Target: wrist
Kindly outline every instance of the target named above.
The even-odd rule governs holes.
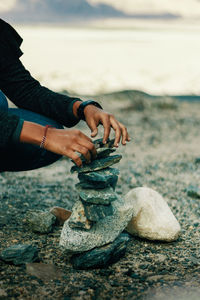
[[[101,105],[97,102],[93,100],[88,100],[86,101],[81,103],[78,108],[77,110],[77,114],[79,118],[79,119],[84,120],[85,120],[85,110],[86,110],[88,106],[92,106],[96,107],[100,109],[102,109]]]
[[[28,143],[38,145],[38,146],[40,145],[44,135],[44,129],[45,127],[43,126],[32,122],[24,121],[20,136],[20,142],[24,143]]]
[[[76,100],[78,101],[74,102],[73,107],[73,113],[76,118],[79,119],[78,113],[77,112],[79,107],[82,102],[81,100]]]

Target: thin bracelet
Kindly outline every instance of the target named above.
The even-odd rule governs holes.
[[[50,125],[46,125],[45,128],[44,133],[40,146],[40,148],[44,148],[44,146],[46,139],[47,132],[48,128],[49,128],[53,127]]]

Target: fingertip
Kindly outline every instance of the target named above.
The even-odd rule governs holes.
[[[97,132],[92,132],[91,135],[91,137],[95,137],[97,134]]]

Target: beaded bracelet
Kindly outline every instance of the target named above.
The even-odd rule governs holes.
[[[46,139],[47,132],[48,128],[53,127],[50,125],[46,125],[45,128],[44,133],[40,146],[40,148],[44,148],[44,146]]]

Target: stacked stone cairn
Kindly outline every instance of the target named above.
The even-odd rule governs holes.
[[[114,140],[110,140],[104,145],[101,138],[93,142],[97,151],[97,157],[90,163],[86,164],[83,157],[81,157],[83,163],[82,167],[73,166],[71,170],[72,173],[77,172],[79,181],[76,185],[79,195],[79,199],[73,207],[71,216],[68,222],[69,229],[71,228],[72,232],[79,232],[80,235],[85,232],[92,233],[94,224],[96,226],[101,223],[103,219],[113,215],[113,208],[112,203],[118,199],[115,189],[118,180],[119,170],[115,168],[111,168],[112,165],[119,162],[123,156],[119,155],[109,155],[117,150],[113,148],[114,144]],[[84,250],[76,251],[79,252],[72,257],[72,263],[75,268],[84,268],[84,261],[87,260],[85,266],[92,267],[105,265],[105,253],[110,256],[108,260],[113,263],[116,259],[114,252],[120,248],[120,253],[118,259],[125,253],[126,245],[129,239],[129,237],[125,234],[120,234],[126,236],[120,237],[120,239],[113,242],[105,250],[102,246],[95,248],[89,251]],[[63,245],[63,240],[70,238],[63,228],[63,234],[66,238],[61,237],[61,245]],[[95,265],[95,257],[98,257]],[[112,227],[108,230],[112,231]]]
[[[117,196],[115,192],[115,187],[117,183],[119,171],[115,168],[110,168],[110,166],[120,161],[122,157],[121,155],[109,155],[116,150],[113,148],[114,140],[109,141],[107,144],[103,144],[101,139],[94,142],[97,152],[97,158],[89,164],[83,163],[83,167],[79,168],[75,166],[72,167],[71,172],[78,172],[78,177],[80,181],[76,186],[79,192],[79,198],[80,200],[76,202],[73,208],[69,223],[70,228],[80,228],[86,230],[90,230],[94,223],[104,218],[113,214],[113,211],[111,203],[117,199]]]

